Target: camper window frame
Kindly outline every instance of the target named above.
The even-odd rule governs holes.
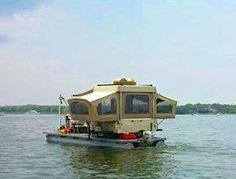
[[[154,101],[156,103],[154,104],[155,108],[154,110],[155,114],[155,118],[162,119],[173,118],[175,117],[176,109],[177,102],[176,101],[162,96],[163,95],[158,94],[157,93]],[[164,102],[169,103],[172,107],[172,112],[170,113],[158,112],[157,109],[158,105],[157,107],[157,101],[158,99],[163,101]]]
[[[119,97],[118,93],[114,93],[110,95],[96,100],[91,103],[93,108],[94,114],[94,119],[97,121],[118,121],[119,119],[119,109],[120,111],[119,104],[120,104]],[[98,104],[102,102],[102,100],[106,99],[108,98],[112,99],[113,97],[116,101],[116,113],[114,114],[98,114],[97,108]]]
[[[70,108],[70,113],[74,115],[81,115],[86,116],[90,114],[90,107],[87,103],[86,101],[80,100],[75,100],[71,102],[69,106]],[[73,113],[72,110],[72,104],[74,104],[75,103],[80,103],[86,106],[87,110],[87,112],[85,113]]]
[[[124,92],[122,98],[123,102],[122,106],[123,106],[122,112],[123,118],[151,118],[153,113],[152,107],[153,105],[153,98],[152,93],[142,92]],[[126,107],[126,97],[129,95],[144,95],[149,97],[148,106],[148,112],[140,113],[126,113],[125,109]]]

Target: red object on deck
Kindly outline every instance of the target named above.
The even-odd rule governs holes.
[[[138,136],[134,133],[120,133],[118,136],[119,139],[123,140],[127,140],[136,139],[137,137]]]

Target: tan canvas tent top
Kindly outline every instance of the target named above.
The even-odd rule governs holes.
[[[161,118],[159,119],[175,118],[176,104],[178,103],[174,100],[166,97],[156,92],[156,88],[151,85],[136,85],[136,82],[125,79],[120,79],[123,81],[115,80],[113,84],[96,85],[93,89],[81,94],[74,95],[68,100],[70,107],[71,115],[74,120],[91,121],[119,121],[125,119],[138,119],[147,118],[156,119]]]
[[[76,97],[73,99],[81,99],[85,100],[89,102],[93,102],[100,99],[108,96],[112,94],[116,93],[116,91],[94,91],[94,92],[81,96]]]

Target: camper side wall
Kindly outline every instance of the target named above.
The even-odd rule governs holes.
[[[118,127],[118,133],[122,133],[137,132],[141,130],[148,131],[156,131],[158,126],[157,125],[157,120],[148,118],[144,119],[124,119],[120,121],[119,122]]]

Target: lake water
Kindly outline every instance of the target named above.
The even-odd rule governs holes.
[[[159,148],[149,148],[143,149],[125,150],[109,148],[94,148],[66,145],[47,143],[42,131],[54,130],[58,122],[56,115],[6,115],[0,118],[0,178],[35,178],[135,178],[232,178],[236,178],[236,115],[223,115],[219,116],[213,115],[177,115],[176,119],[164,121],[160,126],[163,130],[160,135],[167,138],[166,146]]]

